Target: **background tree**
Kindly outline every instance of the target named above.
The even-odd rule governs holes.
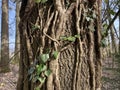
[[[119,14],[119,54],[120,52],[120,12]],[[119,7],[120,9],[120,4]]]
[[[16,2],[16,30],[15,43],[15,52],[16,56],[15,54],[15,60],[18,61],[19,61],[20,57],[20,52],[19,54],[20,47],[20,43],[19,30],[18,25],[20,20],[19,15],[20,6],[20,2]]]
[[[17,86],[17,90],[33,90],[34,88],[38,89],[41,88],[45,90],[100,90],[101,86],[101,48],[100,50],[101,42],[101,33],[100,35],[101,29],[101,21],[100,14],[101,0],[78,0],[74,1],[70,0],[52,0],[44,1],[46,0],[38,1],[30,0],[26,0],[22,2],[22,4],[20,12],[20,21],[19,25],[20,37],[20,43],[21,43],[20,47],[21,53],[20,51],[21,57],[20,55],[19,69],[20,67],[19,73],[19,77]],[[50,71],[53,72],[49,75]]]
[[[2,23],[1,27],[2,25],[1,32],[1,57],[0,66],[0,70],[1,72],[5,72],[10,70],[9,67],[9,62],[8,64],[9,60],[9,42],[8,27],[8,0],[2,0],[2,21],[1,25]]]
[[[113,53],[111,54],[117,53],[118,43],[119,38],[118,33],[119,30],[118,29],[116,26],[118,26],[116,24],[118,20],[118,18],[116,17],[118,17],[120,12],[119,7],[119,3],[120,1],[118,0],[114,0],[114,2],[110,0],[105,0],[103,1],[102,18],[103,30],[102,31],[103,35],[102,36],[104,37],[103,40],[105,44],[107,41],[105,40],[109,40],[110,42],[111,43],[108,42],[108,45],[110,46],[109,49],[110,52],[108,53]],[[110,33],[111,40],[109,37],[108,39],[108,37]],[[110,56],[112,55],[110,54],[109,54]],[[108,48],[107,46],[106,48]]]

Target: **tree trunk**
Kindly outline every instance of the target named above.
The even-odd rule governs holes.
[[[1,32],[1,55],[0,68],[0,72],[5,72],[10,71],[9,66],[9,36],[8,32],[9,34],[8,29],[8,0],[2,0],[2,21],[1,25],[2,23],[1,27],[2,25]]]
[[[115,36],[113,28],[113,25],[110,29],[110,34],[112,42],[112,53],[117,53],[117,47],[116,43]]]
[[[14,61],[18,62],[20,59],[20,52],[19,54],[20,48],[20,41],[19,30],[18,25],[20,20],[19,16],[20,4],[19,2],[16,2],[16,30],[15,43],[15,54],[16,54],[14,59],[16,60]]]
[[[101,77],[101,53],[100,44],[101,36],[100,32],[101,28],[101,22],[100,13],[101,1],[85,1],[79,0],[73,1],[65,0],[56,0],[52,1],[48,0],[46,3],[42,4],[43,3],[35,4],[33,0],[28,0],[26,3],[22,1],[22,4],[20,12],[20,20],[21,18],[19,25],[21,49],[20,65],[19,80],[18,78],[17,90],[31,90],[38,85],[42,84],[38,82],[32,83],[29,79],[28,71],[32,64],[36,61],[38,65],[42,62],[37,62],[38,57],[40,55],[48,53],[48,48],[49,50],[50,59],[46,64],[47,66],[52,72],[48,78],[47,78],[45,83],[41,86],[42,90],[101,90],[101,81],[100,83]],[[56,50],[58,53],[57,57],[55,59],[51,56]]]
[[[119,54],[120,52],[120,12],[119,14]],[[120,9],[120,4],[119,7]]]
[[[112,44],[112,53],[116,53],[117,51],[117,46],[116,45],[114,32],[113,28],[113,24],[112,24],[109,29],[110,29],[110,33]],[[110,1],[108,0],[108,6],[107,4],[108,11],[107,9],[108,15],[108,19],[109,23],[112,21],[111,16],[110,12],[109,14],[110,8],[110,4],[109,6],[110,2],[109,4]]]

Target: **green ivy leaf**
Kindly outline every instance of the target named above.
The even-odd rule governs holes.
[[[53,56],[56,60],[59,52],[58,51],[54,51],[53,54]]]
[[[67,39],[67,37],[63,36],[61,36],[60,39],[66,41]]]
[[[72,36],[71,36],[67,38],[68,41],[75,42],[76,38]]]
[[[38,80],[42,83],[44,83],[46,79],[46,77],[39,77]]]
[[[40,90],[40,88],[38,87],[36,87],[35,90]]]
[[[115,15],[115,12],[113,10],[109,10],[109,12],[110,14]]]
[[[101,40],[101,45],[103,48],[107,46],[107,42],[106,39],[102,39],[104,40]]]
[[[105,37],[107,32],[105,31],[107,30],[103,30],[101,33],[102,36]]]
[[[47,72],[46,70],[44,74],[48,77],[51,73],[52,71],[48,69]]]
[[[47,66],[43,64],[39,64],[41,65],[36,65],[37,71],[37,75],[39,75],[39,74],[47,69]]]
[[[47,62],[49,58],[49,54],[41,54],[40,56],[40,60],[42,60],[42,62],[46,63]]]
[[[41,3],[45,3],[49,0],[42,0]]]
[[[79,38],[81,36],[79,34],[74,36],[75,38]]]
[[[40,0],[35,0],[36,3],[40,3],[42,1]]]
[[[32,30],[40,29],[40,26],[34,25],[32,26]]]
[[[103,28],[106,29],[107,29],[108,25],[106,22],[104,25],[103,23]]]

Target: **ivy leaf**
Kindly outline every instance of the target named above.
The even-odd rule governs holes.
[[[36,3],[40,3],[42,1],[40,0],[35,0]]]
[[[40,88],[38,87],[36,87],[35,90],[40,90]]]
[[[51,73],[52,71],[48,69],[47,72],[46,70],[44,74],[48,77]]]
[[[67,38],[68,41],[75,42],[76,38],[72,36],[71,36]]]
[[[38,80],[42,83],[44,83],[46,79],[46,77],[39,77]]]
[[[43,64],[39,64],[41,65],[36,65],[37,71],[37,75],[39,75],[39,74],[47,69],[47,66]]]
[[[92,9],[90,8],[87,9],[90,11],[92,11]]]
[[[42,62],[46,63],[47,62],[49,58],[49,54],[41,54],[40,56],[40,60],[42,60]]]
[[[105,37],[107,32],[105,31],[107,30],[103,30],[101,33],[102,36]]]
[[[56,59],[57,59],[58,53],[58,51],[54,51],[53,53],[53,57]]]
[[[33,73],[35,69],[35,67],[31,67],[28,71],[28,73],[29,75]]]
[[[102,39],[104,40],[101,40],[101,45],[103,48],[107,46],[107,42],[106,39]]]
[[[40,26],[34,25],[32,26],[32,30],[40,29]]]
[[[79,34],[74,36],[75,38],[79,38],[81,36]]]
[[[67,37],[63,36],[61,36],[60,39],[65,41],[66,39],[67,41]]]
[[[41,0],[41,3],[45,3],[49,0]]]
[[[61,39],[61,40],[74,42],[75,41],[77,36],[76,37],[72,36],[67,37],[63,36],[59,38]]]
[[[38,77],[39,79],[39,76],[35,76],[32,80],[34,84],[37,80]]]
[[[96,15],[94,11],[93,14],[93,18],[96,18]]]
[[[108,25],[106,22],[104,25],[103,23],[103,28],[106,29],[107,29]]]
[[[94,26],[93,25],[89,25],[88,29],[89,27],[89,30],[94,31],[95,31]]]
[[[33,76],[34,75],[30,75],[29,81],[32,80]]]
[[[86,17],[86,20],[89,21],[90,21],[90,17]]]
[[[113,10],[109,10],[109,12],[110,14],[115,15],[115,12]]]

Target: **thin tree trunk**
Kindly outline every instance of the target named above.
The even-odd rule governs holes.
[[[112,53],[117,53],[117,47],[115,37],[113,27],[113,25],[110,29],[110,34],[112,42]]]
[[[14,61],[18,62],[20,59],[20,52],[19,54],[20,48],[20,41],[19,30],[18,25],[20,20],[19,16],[20,4],[19,2],[16,2],[16,30],[15,43],[15,54],[16,54],[14,59],[16,60]]]
[[[120,12],[119,14],[119,54],[120,52]],[[120,4],[119,7],[120,9]]]
[[[0,67],[0,71],[5,72],[10,71],[9,66],[9,39],[8,24],[8,0],[2,0],[2,20],[1,27],[2,25],[1,32],[1,56]]]
[[[111,24],[110,28],[106,28],[109,29],[110,29],[110,34],[112,42],[112,53],[116,53],[117,51],[117,47],[116,43],[115,38],[113,27],[114,24]],[[109,12],[110,11],[109,0],[108,3],[108,7],[107,5],[108,11],[108,18],[109,24],[110,24],[112,20],[111,17],[111,16]]]

